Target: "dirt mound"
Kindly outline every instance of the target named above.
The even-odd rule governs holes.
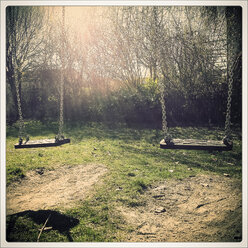
[[[89,193],[95,183],[99,181],[100,177],[107,172],[107,168],[105,166],[97,164],[87,164],[89,165],[64,166],[50,171],[48,170],[38,169],[28,172],[26,177],[20,181],[12,184],[7,188],[7,215],[27,210],[53,209],[60,206],[67,207],[71,207],[76,202],[84,199]]]
[[[117,210],[124,216],[126,223],[135,227],[133,231],[128,238],[128,241],[135,242],[221,242],[219,241],[228,242],[241,241],[242,226],[241,223],[242,216],[241,193],[241,185],[239,181],[227,177],[213,176],[200,176],[196,177],[192,177],[181,180],[172,180],[155,186],[143,195],[144,202],[144,206],[132,208],[121,207]]]

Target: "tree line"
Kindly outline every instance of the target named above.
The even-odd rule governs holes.
[[[234,79],[232,97],[232,122],[240,125],[242,109],[241,101],[242,97],[241,63],[240,54],[242,50],[241,38],[242,34],[242,9],[238,7],[216,7],[140,6],[106,7],[92,7],[85,19],[89,20],[82,31],[74,32],[68,23],[63,31],[61,18],[54,19],[54,9],[50,7],[22,7],[12,6],[6,8],[6,44],[7,122],[12,123],[18,120],[16,87],[19,90],[24,118],[45,121],[56,121],[58,117],[60,96],[59,91],[62,69],[65,76],[64,105],[64,116],[66,121],[110,121],[134,123],[149,123],[155,125],[161,125],[160,89],[159,84],[164,84],[167,115],[169,125],[223,125],[225,121],[226,106],[230,65],[230,61],[234,61]],[[61,67],[64,60],[64,68]]]

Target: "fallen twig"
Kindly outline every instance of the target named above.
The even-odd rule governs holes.
[[[37,239],[37,242],[39,242],[40,237],[42,233],[45,228],[48,221],[51,215],[51,213],[46,220],[44,224],[40,230],[40,232]]]
[[[199,208],[206,205],[213,203],[218,202],[222,200],[226,199],[226,197],[224,198],[222,198],[218,200],[214,201],[201,204],[200,204],[195,208]]]

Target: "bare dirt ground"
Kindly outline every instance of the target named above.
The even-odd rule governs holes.
[[[242,238],[241,220],[242,212],[241,193],[240,182],[225,176],[203,176],[186,178],[182,180],[175,180],[161,183],[153,187],[144,194],[144,205],[134,208],[129,208],[119,207],[119,210],[125,218],[127,225],[135,226],[134,231],[128,236],[128,241],[133,242],[228,242],[239,242]]]
[[[78,201],[85,199],[96,182],[99,182],[101,176],[108,171],[105,166],[97,164],[86,164],[88,165],[68,166],[64,166],[51,171],[39,169],[28,172],[25,178],[18,182],[12,183],[7,189],[7,215],[27,210],[45,210],[61,206],[64,207],[70,207]]]
[[[203,175],[201,176],[191,177],[180,180],[170,180],[154,185],[143,194],[141,200],[145,203],[141,206],[135,207],[130,207],[120,206],[116,201],[116,206],[113,206],[119,215],[123,216],[126,226],[131,226],[133,230],[129,234],[125,235],[125,241],[132,242],[221,242],[238,242],[242,240],[242,203],[241,184],[240,180],[234,179],[224,176],[211,176]],[[12,183],[7,189],[7,214],[11,214],[27,210],[31,210],[50,209],[60,207],[70,207],[93,192],[93,188],[95,184],[99,184],[102,175],[108,171],[104,165],[94,164],[87,165],[69,166],[64,166],[52,171],[44,170],[37,170],[29,172],[25,178],[18,182]]]

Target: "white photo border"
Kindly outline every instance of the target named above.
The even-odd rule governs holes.
[[[247,179],[248,175],[247,166],[248,162],[247,157],[248,148],[247,137],[248,124],[247,121],[248,103],[247,98],[248,94],[247,81],[247,39],[248,23],[247,19],[248,3],[246,0],[227,0],[223,1],[219,0],[212,0],[202,1],[194,0],[188,1],[184,0],[164,1],[110,1],[55,1],[45,1],[23,0],[16,1],[12,0],[0,1],[1,7],[0,15],[1,21],[0,31],[1,35],[1,66],[0,97],[0,183],[1,194],[0,203],[0,231],[0,247],[4,248],[11,247],[16,247],[20,248],[25,247],[86,247],[88,248],[93,247],[143,247],[189,247],[218,247],[233,248],[237,247],[248,248],[248,242],[247,237],[248,229],[247,225],[248,221],[248,200],[247,202],[248,188]],[[110,243],[95,242],[73,243],[53,243],[49,242],[45,243],[7,242],[6,239],[6,182],[6,89],[5,42],[6,35],[5,32],[5,10],[7,6],[28,6],[26,5],[39,6],[59,6],[63,5],[68,6],[122,6],[124,5],[169,6],[241,6],[243,10],[242,21],[242,55],[243,53],[242,62],[243,67],[242,78],[242,157],[242,210],[243,214],[242,219],[243,223],[242,231],[243,233],[241,242],[210,243],[196,242],[181,243],[179,242],[171,242],[163,243],[157,242],[151,243],[147,242],[141,243],[116,242]]]

